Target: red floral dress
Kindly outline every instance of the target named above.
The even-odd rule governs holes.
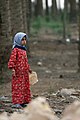
[[[31,100],[30,86],[29,79],[29,73],[30,65],[29,67],[27,56],[26,51],[18,48],[14,48],[12,51],[8,64],[8,68],[11,69],[13,69],[14,67],[15,71],[15,75],[16,76],[12,75],[12,101],[14,104],[18,104],[27,103],[28,101],[28,104]]]

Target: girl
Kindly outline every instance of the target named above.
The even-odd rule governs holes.
[[[22,106],[23,108],[24,104],[25,104],[29,103],[31,100],[30,86],[29,79],[29,72],[31,73],[32,71],[30,70],[30,66],[29,66],[26,52],[26,48],[25,46],[27,42],[28,38],[28,37],[25,33],[21,32],[19,32],[15,35],[13,40],[14,40],[12,52],[8,63],[8,68],[12,70],[12,101],[14,105],[15,103],[16,107],[20,107]]]

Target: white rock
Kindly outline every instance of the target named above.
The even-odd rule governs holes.
[[[61,120],[80,120],[80,102],[79,101],[75,101],[75,102],[68,106],[65,110],[63,114],[63,116]]]
[[[79,41],[79,38],[77,38],[77,41]]]
[[[48,70],[44,71],[47,73],[52,73],[52,71]]]
[[[28,116],[28,120],[57,120],[59,119],[55,116],[53,111],[50,107],[48,103],[44,97],[39,97],[37,98],[30,103],[27,107],[27,108],[24,109],[25,113],[27,110],[30,114]]]
[[[48,103],[45,98],[41,97],[37,97],[36,99],[32,100],[30,104],[28,104],[28,106],[24,109],[22,113],[18,113],[16,112],[11,115],[9,120],[57,120],[59,119],[55,116],[53,111],[50,107]]]
[[[66,42],[70,42],[70,39],[68,38],[67,37]]]
[[[9,118],[6,112],[4,112],[0,114],[0,120],[9,120]]]
[[[74,89],[68,89],[64,88],[63,90],[62,88],[60,92],[62,96],[67,96],[72,94],[76,92],[76,90]]]
[[[38,62],[37,64],[38,66],[42,66],[42,62]]]
[[[12,120],[27,120],[27,115],[24,113],[22,113],[14,112],[10,117],[9,119]]]
[[[35,45],[39,42],[36,41],[32,43],[34,44],[32,45]]]

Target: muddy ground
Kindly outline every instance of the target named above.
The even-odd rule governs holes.
[[[71,40],[70,42],[66,42],[60,38],[58,36],[57,38],[53,35],[47,33],[43,35],[39,34],[36,36],[32,36],[30,42],[29,41],[30,49],[30,53],[29,62],[31,66],[32,70],[37,72],[39,81],[35,85],[31,86],[31,89],[33,97],[42,96],[48,98],[49,103],[51,107],[56,109],[59,112],[64,109],[66,105],[72,102],[74,101],[68,100],[64,102],[60,102],[62,103],[58,104],[61,98],[60,97],[56,98],[52,96],[51,97],[52,93],[55,93],[62,88],[68,88],[80,89],[80,73],[78,73],[78,42],[75,40]],[[3,96],[7,96],[11,97],[11,82],[6,83],[8,84],[4,84],[0,86],[0,95]],[[9,70],[7,72],[7,78],[5,79],[10,79],[11,81],[11,76]]]

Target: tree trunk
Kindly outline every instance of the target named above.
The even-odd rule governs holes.
[[[9,0],[5,1],[7,0],[4,0],[4,3],[2,0],[0,1],[0,5],[1,19],[2,23],[1,24],[1,28],[2,32],[1,30],[2,35],[2,39],[5,39],[5,41],[8,40],[10,40],[11,28],[11,18],[10,13],[11,15],[10,10],[10,5]]]
[[[11,39],[11,19],[10,14],[11,16],[10,11],[10,5],[9,0],[5,1],[7,0],[2,1],[4,0],[0,0],[0,72],[4,71],[3,70],[4,63],[7,63],[8,57],[8,55],[10,52],[7,48],[6,46],[10,45],[8,44]],[[5,55],[6,52],[6,57]]]
[[[70,17],[69,18],[71,22],[75,22],[77,19],[77,15],[76,4],[76,0],[68,0],[70,5]]]
[[[31,19],[28,19],[30,15],[29,6],[29,4],[30,0],[13,0],[15,1],[11,0],[6,0],[8,1],[4,0],[5,1],[1,0],[0,1],[0,10],[1,18],[0,16],[2,23],[1,22],[2,32],[2,37],[3,35],[4,39],[8,39],[9,41],[10,37],[10,36],[14,36],[15,33],[20,31],[25,32],[27,33],[29,30],[29,20]]]
[[[23,32],[28,33],[29,31],[30,24],[29,21],[29,1],[31,0],[0,0],[0,30],[1,28],[0,37],[1,37],[0,40],[0,49],[1,47],[0,52],[0,69],[1,71],[4,65],[4,62],[8,62],[7,61],[9,57],[10,48],[8,49],[6,48],[10,47],[9,44],[10,46],[10,41],[12,45],[12,37],[13,37],[15,33],[19,32]],[[6,56],[5,55],[5,51],[8,52]]]
[[[52,14],[52,18],[55,19],[57,18],[57,5],[56,0],[52,0],[52,10],[51,8]]]
[[[27,9],[28,0],[21,0],[22,9],[22,13],[23,23],[24,32],[27,33],[28,33],[27,22],[28,18],[27,20],[27,16],[28,8]]]
[[[49,9],[48,4],[48,0],[46,0],[46,21],[49,21]]]
[[[29,0],[29,13],[30,19],[32,16],[32,4],[31,0]]]
[[[24,4],[22,5],[22,0],[15,0],[13,1],[11,0],[11,5],[12,7],[11,12],[11,16],[12,28],[13,36],[16,32],[23,31],[21,32],[26,32],[25,28],[24,27],[24,23],[25,25],[24,21],[27,21],[25,20],[26,18],[25,14],[26,16],[25,12],[25,8],[23,10],[23,6],[25,7]],[[26,25],[25,27],[27,27]],[[24,12],[24,13],[23,14],[23,12]],[[24,16],[25,16],[25,17],[24,18]]]
[[[78,50],[79,51],[78,58],[78,72],[80,72],[80,0],[79,0],[78,11],[78,19],[79,17],[78,21],[79,31],[79,37]]]
[[[65,0],[64,3],[63,18],[63,39],[66,40],[66,36],[67,30],[66,32],[67,28],[67,8],[68,0]]]
[[[31,18],[30,20],[31,16],[31,0],[26,0],[27,2],[26,6],[27,10],[26,8],[27,16],[26,14],[27,19],[26,23],[27,21],[27,32],[29,37],[30,33],[30,28]],[[27,49],[28,57],[30,54],[29,42],[27,42]]]
[[[27,28],[28,32],[27,30],[29,36],[30,34],[30,28],[31,16],[31,0],[26,0],[27,2],[26,6],[27,10],[26,8],[27,17],[26,15],[27,19],[26,23],[27,21]]]
[[[42,0],[35,0],[35,15],[36,17],[44,15],[43,14],[43,7]]]

